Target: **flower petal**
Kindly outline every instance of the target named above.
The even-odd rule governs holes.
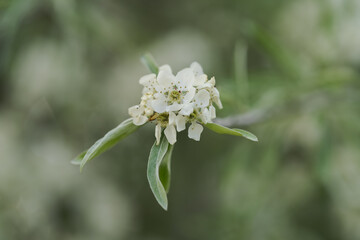
[[[223,106],[222,103],[221,103],[219,91],[218,92],[217,88],[213,88],[212,95],[212,100],[216,103],[220,110],[221,108],[222,110]]]
[[[212,104],[209,109],[211,114],[211,119],[217,118],[216,117],[216,110],[214,106]]]
[[[183,98],[183,102],[184,104],[189,103],[191,102],[195,95],[196,89],[194,87],[190,87],[189,89],[188,87],[188,91]]]
[[[155,94],[154,95],[155,99],[149,101],[150,105],[153,109],[154,111],[158,113],[162,113],[166,111],[167,103],[167,99],[163,94],[157,93]]]
[[[195,75],[195,76],[200,75],[204,74],[203,73],[203,70],[201,66],[198,62],[194,61],[196,62],[193,62],[190,66],[190,67],[193,71]]]
[[[148,120],[148,119],[147,117],[143,115],[139,115],[139,116],[133,118],[133,123],[138,126],[145,124]]]
[[[210,89],[214,87],[215,85],[215,79],[213,76],[212,78],[203,84],[199,86],[198,85],[198,89],[208,88]]]
[[[213,86],[215,86],[215,82],[216,84],[215,79],[214,77],[213,77],[207,82]]]
[[[189,116],[192,112],[193,114],[194,109],[193,108],[193,104],[191,103],[187,104],[184,104],[183,107],[179,113],[180,114],[185,116]]]
[[[204,108],[203,110],[202,108],[201,119],[203,122],[205,124],[209,122],[211,122],[211,114],[208,108]]]
[[[155,132],[156,142],[157,146],[160,142],[161,136],[161,125],[159,124],[157,124],[155,128]]]
[[[188,133],[188,137],[197,141],[200,141],[200,136],[203,130],[203,126],[202,125],[195,122],[193,122],[189,128]]]
[[[209,105],[210,95],[208,91],[204,89],[201,90],[196,94],[194,98],[195,98],[195,106],[198,107],[202,107],[200,108],[207,107]]]
[[[181,115],[177,115],[176,120],[176,127],[178,132],[180,132],[184,130],[185,130],[186,127],[187,117],[185,117]]]
[[[171,125],[175,124],[176,118],[176,114],[172,112],[169,113],[169,117],[168,120],[169,118],[169,123],[167,124]]]
[[[171,67],[167,64],[163,65],[159,67],[159,71],[163,71],[168,73],[172,75],[173,75],[172,72],[172,71]]]
[[[138,106],[140,105],[137,105],[130,107],[128,110],[129,115],[133,117],[135,117],[143,113],[144,110],[143,107]]]
[[[206,80],[207,80],[207,76],[206,74],[202,74],[202,75],[197,76],[196,75],[195,80],[193,84],[195,86],[199,86],[205,84]]]
[[[171,83],[174,83],[175,79],[174,75],[166,71],[160,71],[157,78],[159,85],[160,89],[157,89],[158,91],[165,90],[165,91],[170,89],[172,87]]]
[[[210,81],[207,82],[203,84],[198,86],[198,89],[202,89],[209,88],[209,89],[213,87],[214,86],[210,83],[208,82]]]
[[[166,107],[166,111],[168,112],[172,112],[180,110],[183,106],[183,104],[182,104],[175,103],[171,105]]]
[[[175,82],[176,86],[178,86],[180,90],[186,89],[184,88],[186,87],[191,87],[195,79],[194,73],[192,69],[190,68],[186,68],[178,72],[175,78]]]
[[[164,133],[169,143],[172,145],[176,142],[176,130],[174,125],[169,125],[169,127],[168,125],[164,131]]]
[[[166,111],[166,109],[167,105],[165,100],[163,99],[159,99],[151,101],[151,106],[154,110],[154,111],[158,113],[162,113]]]
[[[156,75],[152,73],[150,74],[148,74],[140,78],[139,83],[144,86],[150,85],[152,83],[156,80]]]

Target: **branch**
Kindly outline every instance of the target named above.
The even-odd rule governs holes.
[[[228,117],[222,118],[214,119],[214,123],[233,128],[247,126],[266,121],[274,118],[278,118],[292,114],[306,109],[314,111],[318,109],[325,108],[338,99],[328,94],[324,91],[316,91],[300,96],[293,97],[289,99],[282,103],[273,105],[273,106],[261,109],[255,109],[250,111],[243,114],[233,115]]]
[[[223,118],[218,118],[214,120],[215,123],[228,127],[237,127],[248,126],[253,124],[262,122],[266,120],[272,115],[270,109],[255,109],[243,114],[235,115]]]

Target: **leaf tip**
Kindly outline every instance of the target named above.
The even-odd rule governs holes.
[[[72,160],[71,159],[70,164],[75,165],[79,165],[79,162],[75,161],[77,160]]]
[[[166,211],[168,211],[168,204],[166,203],[165,205],[161,205],[162,208]]]
[[[82,173],[83,169],[85,164],[81,163],[80,168],[80,173]]]
[[[149,53],[145,53],[145,54],[140,57],[142,58],[140,58],[143,64],[153,73],[157,74],[159,70],[158,67],[158,66],[152,55]]]
[[[246,138],[254,142],[259,142],[258,138],[256,138],[258,137],[253,134],[252,134]]]

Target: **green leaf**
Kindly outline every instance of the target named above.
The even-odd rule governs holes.
[[[112,147],[118,142],[132,133],[140,127],[138,126],[133,124],[132,120],[133,119],[129,118],[107,133],[106,133],[104,137],[95,142],[95,144],[90,147],[84,156],[81,161],[80,168],[80,170],[82,170],[85,164],[90,160],[94,158],[107,150]],[[77,157],[73,162],[77,162],[78,160],[84,152]]]
[[[71,164],[78,165],[80,165],[82,160],[86,154],[88,150],[86,150],[84,151],[77,156],[72,160],[71,159]]]
[[[166,191],[168,194],[170,187],[171,169],[171,161],[172,153],[174,145],[169,144],[168,150],[167,151],[162,161],[161,162],[159,169],[159,176],[160,180]]]
[[[158,70],[158,66],[153,57],[150,53],[148,53],[144,54],[141,58],[141,60],[143,63],[152,73],[157,74],[158,74],[159,68]]]
[[[221,134],[227,134],[231,135],[240,136],[244,137],[252,141],[258,141],[258,138],[253,134],[247,131],[240,129],[232,129],[213,123],[208,123],[204,125],[206,126],[206,127],[215,132]]]
[[[151,189],[157,201],[164,210],[167,210],[168,205],[167,194],[166,190],[170,189],[169,188],[170,178],[170,161],[172,149],[173,148],[168,142],[165,136],[163,136],[159,145],[155,142],[151,149],[148,162],[147,175],[148,181]],[[160,178],[160,171],[162,176]]]

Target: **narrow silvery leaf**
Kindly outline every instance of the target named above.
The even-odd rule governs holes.
[[[157,65],[152,55],[148,53],[146,54],[144,54],[141,58],[141,60],[143,63],[152,73],[157,74],[159,70]]]
[[[241,129],[234,128],[231,130],[233,130],[241,134],[242,134],[242,136],[252,141],[258,142],[258,138],[252,133],[248,131]]]
[[[163,160],[170,161],[171,153],[172,152],[168,153],[169,145],[170,145],[165,137],[163,136],[159,145],[155,142],[151,149],[148,162],[147,175],[148,181],[151,189],[157,201],[163,209],[167,210],[168,202],[167,198],[166,187],[164,187],[163,183],[160,178],[160,166]],[[162,179],[169,179],[166,177]],[[165,184],[168,185],[168,183]]]
[[[89,149],[86,153],[81,161],[80,168],[81,171],[82,169],[87,162],[88,161],[94,158],[100,154],[104,152],[115,145],[116,143],[129,135],[139,128],[140,127],[133,124],[133,120],[131,118],[126,120],[120,124],[118,126],[107,133],[106,133],[104,137],[100,139],[92,146]],[[83,154],[82,152],[75,160],[80,156]]]
[[[165,155],[162,161],[161,162],[159,169],[159,174],[160,180],[162,183],[164,187],[166,192],[168,193],[170,188],[171,172],[171,163],[172,153],[174,145],[169,144],[169,146]]]
[[[205,126],[211,130],[217,133],[222,134],[227,134],[231,135],[240,136],[244,137],[252,141],[258,141],[258,138],[253,134],[247,131],[240,129],[232,129],[213,123],[207,123]]]
[[[71,164],[78,165],[80,165],[82,160],[86,154],[88,150],[86,150],[84,151],[77,156],[72,160],[71,159]]]

